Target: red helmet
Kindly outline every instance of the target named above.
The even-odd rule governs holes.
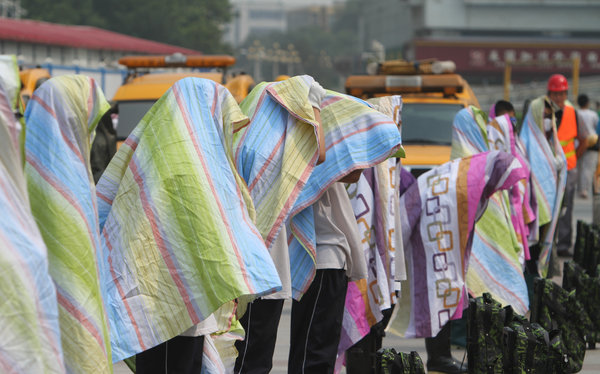
[[[558,74],[554,74],[549,78],[547,86],[547,91],[552,92],[558,92],[567,91],[568,89],[568,82],[564,75]]]

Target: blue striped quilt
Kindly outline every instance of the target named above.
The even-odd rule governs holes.
[[[0,373],[64,373],[65,369],[60,337],[56,289],[48,271],[48,255],[46,246],[32,214],[22,164],[20,144],[20,125],[14,115],[18,90],[10,90],[11,84],[18,88],[18,70],[15,56],[0,56],[0,211],[3,215],[0,219],[0,308]]]

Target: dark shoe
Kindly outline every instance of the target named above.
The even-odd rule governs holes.
[[[462,363],[458,361],[452,357],[436,357],[427,361],[427,372],[430,374],[438,373],[442,374],[451,374],[468,373],[468,366],[466,362]]]

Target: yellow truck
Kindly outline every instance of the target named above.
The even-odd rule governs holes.
[[[51,78],[51,76],[48,70],[43,68],[32,68],[28,69],[22,69],[20,72],[21,88],[20,93],[20,97],[23,109],[25,108],[34,91],[44,82]]]
[[[116,92],[112,100],[115,109],[118,114],[117,138],[120,142],[125,139],[154,103],[177,81],[186,77],[198,77],[212,80],[228,88],[238,102],[244,98],[255,84],[250,75],[240,74],[229,77],[227,75],[227,68],[235,64],[235,58],[227,55],[187,55],[175,54],[166,56],[130,56],[119,59],[119,64],[126,66],[129,72],[123,83]]]
[[[470,105],[480,106],[469,84],[459,75],[452,72],[453,62],[442,62],[442,67],[433,64],[437,61],[414,62],[402,61],[389,61],[382,64],[374,75],[355,75],[347,78],[345,88],[348,94],[365,99],[382,96],[401,95],[403,100],[402,117],[402,138],[406,156],[402,161],[403,166],[410,170],[416,176],[450,160],[453,118],[459,110]]]

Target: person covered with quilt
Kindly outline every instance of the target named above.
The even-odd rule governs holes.
[[[453,122],[453,137],[451,158],[460,158],[491,150],[500,150],[511,154],[518,159],[528,176],[507,191],[499,191],[492,195],[482,217],[476,222],[467,278],[468,289],[474,297],[480,296],[485,292],[491,293],[494,298],[505,305],[511,305],[520,314],[524,315],[529,309],[527,289],[523,273],[525,261],[529,259],[529,226],[535,217],[529,179],[530,174],[529,167],[514,130],[513,124],[508,113],[489,119],[486,114],[476,107],[469,107],[458,112]]]
[[[271,368],[277,330],[284,299],[293,297],[291,343],[287,372],[333,372],[336,356],[348,278],[365,277],[363,254],[353,249],[356,226],[346,192],[338,182],[345,177],[356,178],[361,170],[385,160],[400,147],[400,135],[392,119],[370,108],[360,100],[330,91],[324,92],[310,76],[296,76],[280,82],[259,84],[239,106],[251,119],[249,126],[236,134],[236,160],[239,172],[247,183],[257,212],[257,224],[274,259],[284,286],[281,293],[265,297],[251,303],[242,319],[246,332],[245,340],[235,343],[239,353],[235,368],[236,373],[267,373]],[[326,149],[325,161],[317,165],[320,146]],[[312,312],[322,315],[320,322],[311,324]],[[324,144],[317,137],[320,125],[324,134]],[[324,295],[335,296],[335,306]],[[347,216],[342,209],[349,209]],[[318,112],[321,120],[314,115]]]
[[[593,146],[597,141],[598,136],[592,129],[588,127],[572,104],[567,100],[568,92],[568,81],[562,74],[554,74],[548,80],[546,97],[552,110],[551,116],[553,123],[556,127],[556,134],[566,160],[567,176],[560,214],[557,221],[556,253],[563,257],[572,257],[573,251],[572,235],[574,198],[576,190],[578,177],[577,166],[578,159],[582,157],[587,148]]]
[[[527,160],[531,167],[531,181],[537,202],[537,209],[535,213],[538,219],[539,229],[531,233],[537,236],[530,246],[531,259],[526,262],[526,270],[531,275],[544,277],[559,274],[560,270],[558,266],[555,239],[557,232],[557,227],[568,177],[568,169],[567,161],[558,131],[556,113],[560,109],[548,96],[544,95],[532,100],[526,115],[519,135],[525,150]],[[565,89],[566,80],[559,80],[563,87],[548,87],[549,94],[559,97],[567,97],[562,93]],[[574,150],[570,156],[572,165],[576,163],[575,145],[571,142],[567,148]],[[563,129],[563,137],[570,127],[566,126]]]
[[[0,305],[0,373],[66,373],[60,341],[56,289],[48,270],[48,262],[47,249],[31,211],[30,202],[24,173],[20,141],[22,137],[22,127],[15,115],[20,83],[16,56],[4,55],[0,57],[0,210],[2,214],[0,221],[0,297],[3,301]]]
[[[112,363],[151,349],[150,367],[140,364],[137,372],[198,372],[202,363],[202,346],[196,337],[226,329],[238,299],[272,293],[282,288],[278,275],[261,237],[252,221],[252,211],[245,185],[233,167],[231,141],[235,127],[248,122],[227,90],[214,82],[197,78],[180,80],[154,105],[118,151],[95,187],[90,164],[90,149],[95,127],[109,106],[93,78],[78,75],[56,77],[44,83],[32,98],[26,112],[26,170],[32,210],[48,248],[50,273],[57,287],[61,344],[67,372],[84,373],[112,372]],[[190,336],[182,345],[164,343],[182,334]],[[227,317],[211,319],[212,314]]]
[[[366,262],[360,243],[359,235],[351,204],[344,184],[357,182],[363,170],[359,169],[330,186],[313,206],[315,227],[316,249],[316,270],[314,279],[306,292],[299,301],[294,300],[292,306],[291,322],[290,349],[288,368],[288,373],[332,373],[335,366],[342,326],[345,303],[349,280],[365,279],[367,275]]]
[[[92,78],[81,76],[60,76],[47,81],[38,88],[28,103],[25,115],[25,172],[32,211],[48,250],[49,272],[56,286],[61,345],[67,372],[87,373],[112,371],[112,355],[108,322],[102,294],[101,267],[97,257],[101,250],[94,182],[89,163],[89,156],[94,130],[100,118],[109,107],[100,89]]]
[[[529,308],[527,289],[523,273],[524,260],[529,257],[528,246],[528,226],[531,222],[531,205],[528,180],[524,179],[506,191],[498,191],[490,196],[486,209],[475,225],[471,254],[466,275],[466,283],[470,295],[476,297],[488,292],[505,305],[512,305],[521,314],[525,314]],[[456,114],[453,123],[452,150],[451,159],[461,158],[491,150],[500,150],[511,154],[517,158],[529,175],[528,167],[518,147],[513,122],[510,117],[510,103],[500,101],[492,107],[491,114],[497,111],[501,113],[497,117],[488,119],[487,115],[478,108],[472,106],[461,110]],[[427,365],[429,369],[442,368],[440,357],[449,357],[450,323],[447,323],[436,337],[425,339],[428,354],[438,358],[438,364],[428,359]],[[453,372],[450,370],[436,370],[442,372]],[[444,351],[437,347],[445,347]],[[442,344],[443,339],[447,344]]]
[[[402,237],[406,259],[407,281],[402,283],[398,302],[387,330],[409,338],[437,336],[450,321],[461,318],[464,310],[468,304],[468,297],[466,277],[475,235],[475,225],[484,213],[492,195],[497,191],[509,189],[527,177],[527,171],[516,157],[506,152],[494,150],[455,159],[420,175],[415,182],[409,185],[400,197],[400,213],[402,217]],[[451,365],[453,369],[446,371],[445,361],[440,363],[443,368],[442,372],[460,372],[460,366]],[[437,361],[432,356],[433,361],[427,365],[428,370],[437,370]],[[455,361],[448,350],[442,354],[450,362]]]
[[[404,157],[404,150],[400,148],[397,154],[370,168],[364,169],[358,182],[346,185],[347,194],[352,205],[355,222],[358,227],[360,243],[367,266],[367,278],[349,282],[346,296],[341,335],[336,362],[335,373],[339,373],[344,365],[354,372],[361,372],[375,364],[376,351],[381,348],[385,329],[391,315],[393,306],[396,302],[396,291],[400,281],[406,279],[400,224],[401,217],[398,213],[401,163],[399,157]],[[401,119],[402,101],[399,95],[368,99],[368,105],[392,118],[401,131]]]

